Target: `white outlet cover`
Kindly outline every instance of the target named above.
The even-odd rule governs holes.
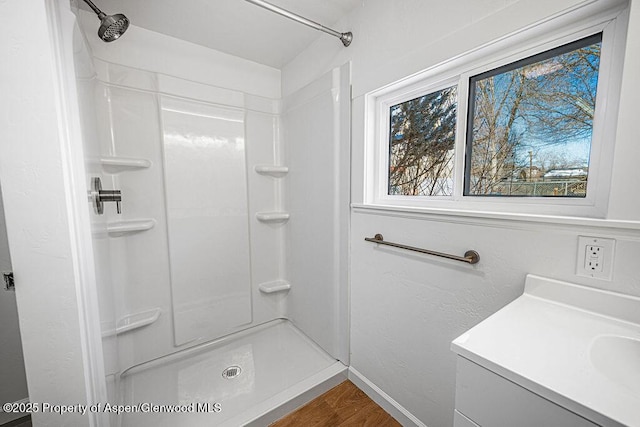
[[[612,277],[615,246],[615,239],[589,236],[578,236],[578,245],[576,265],[576,275],[603,280],[611,281]],[[586,248],[591,245],[601,247],[603,251],[602,260],[602,271],[593,271],[589,270],[585,267],[586,257]]]

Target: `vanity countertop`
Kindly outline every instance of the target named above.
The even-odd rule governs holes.
[[[602,426],[615,426],[640,427],[640,298],[578,285],[528,274],[523,295],[452,342],[452,351],[576,413]]]

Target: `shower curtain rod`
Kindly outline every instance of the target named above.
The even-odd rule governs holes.
[[[331,35],[340,39],[345,47],[349,46],[352,42],[353,36],[352,32],[341,33],[289,11],[277,6],[262,0],[244,0],[246,1],[281,15],[290,19]]]

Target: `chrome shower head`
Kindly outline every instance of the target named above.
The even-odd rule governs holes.
[[[104,42],[111,42],[117,39],[126,31],[129,26],[129,21],[127,17],[122,14],[106,15],[89,0],[84,0],[98,16],[101,21],[101,24],[98,31],[98,35]]]
[[[106,42],[110,42],[115,40],[119,38],[127,29],[129,25],[129,20],[125,15],[121,14],[114,14],[116,15],[111,15],[101,18],[102,22],[98,32],[99,37]]]

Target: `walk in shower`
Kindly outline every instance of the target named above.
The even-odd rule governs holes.
[[[140,28],[133,21],[125,37],[107,45],[95,37],[95,16],[77,8],[77,22],[69,29],[73,52],[91,218],[106,387],[110,403],[170,405],[202,404],[201,411],[176,414],[127,414],[110,416],[110,425],[137,426],[263,425],[345,379],[348,362],[347,265],[349,146],[349,70],[347,64],[317,79],[314,83],[282,99],[278,70]]]

